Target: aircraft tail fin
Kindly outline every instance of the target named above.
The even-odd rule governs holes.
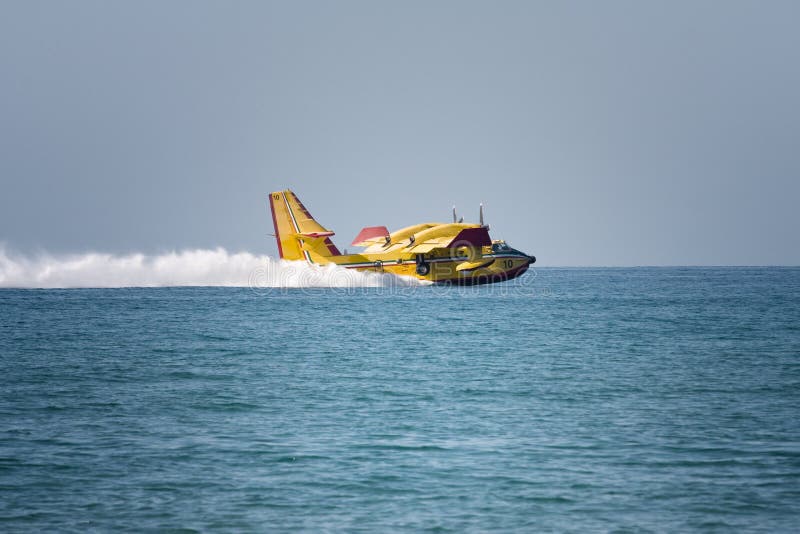
[[[329,237],[335,234],[321,225],[315,220],[293,192],[289,190],[284,190],[270,193],[269,202],[279,254],[282,259],[293,260],[305,260],[311,263],[324,262],[325,257],[337,256],[341,254]]]

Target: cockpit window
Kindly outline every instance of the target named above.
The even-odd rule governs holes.
[[[506,251],[510,250],[510,248],[507,244],[503,243],[495,243],[491,246],[494,252]]]

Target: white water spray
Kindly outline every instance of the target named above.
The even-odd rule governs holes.
[[[203,286],[249,287],[258,288],[321,287],[379,287],[421,284],[417,279],[370,272],[359,272],[333,265],[311,266],[303,262],[286,261],[245,252],[231,253],[222,248],[189,250],[153,255],[139,254],[116,255],[105,253],[93,253],[58,255],[43,253],[33,256],[11,254],[0,246],[0,288],[85,288]]]

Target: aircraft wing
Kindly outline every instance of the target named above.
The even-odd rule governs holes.
[[[446,238],[439,238],[437,239],[429,240],[423,243],[415,244],[410,248],[413,252],[418,254],[425,253],[429,252],[435,249],[443,248],[447,248],[447,243],[452,239]]]
[[[390,235],[388,229],[384,226],[376,226],[374,227],[366,227],[361,230],[351,244],[353,246],[360,246],[367,247],[376,244],[386,244],[386,238]]]
[[[491,246],[491,239],[488,233],[488,229],[484,227],[462,229],[457,235],[447,235],[436,237],[420,242],[416,242],[409,248],[416,253],[425,253],[438,248],[453,248],[463,246],[476,248],[486,246]]]

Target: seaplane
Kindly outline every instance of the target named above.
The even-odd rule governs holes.
[[[364,249],[356,254],[342,254],[330,238],[336,234],[317,222],[291,189],[269,193],[269,205],[280,259],[302,261],[317,265],[335,264],[350,269],[374,271],[414,277],[439,284],[475,285],[506,281],[524,274],[536,258],[512,248],[503,240],[491,240],[488,225],[484,224],[483,205],[479,209],[479,223],[464,223],[462,218],[458,219],[454,206],[452,223],[420,223],[391,232],[384,226],[364,227],[350,245]]]

